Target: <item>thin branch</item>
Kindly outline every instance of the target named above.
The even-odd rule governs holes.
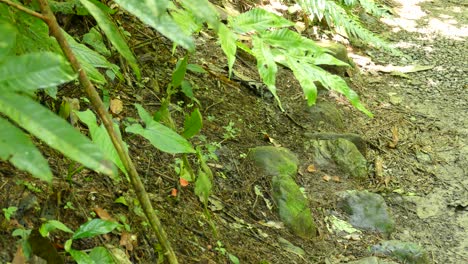
[[[24,7],[24,6],[8,0],[0,0],[0,2],[2,2],[21,11],[45,21],[47,19],[43,15],[28,8]]]
[[[133,188],[149,222],[165,252],[168,259],[169,263],[174,264],[178,263],[177,259],[161,223],[153,208],[147,193],[135,167],[124,147],[123,141],[114,130],[113,122],[103,104],[101,98],[78,61],[57,22],[55,17],[48,4],[47,0],[39,0],[41,11],[45,17],[45,21],[48,25],[51,35],[56,38],[62,50],[69,61],[73,68],[78,74],[78,78],[93,106],[105,127],[119,156],[128,172]]]

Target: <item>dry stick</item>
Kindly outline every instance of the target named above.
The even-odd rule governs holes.
[[[62,32],[60,27],[57,22],[55,17],[48,4],[47,0],[39,0],[41,11],[45,18],[44,20],[48,25],[52,35],[56,38],[63,52],[70,62],[74,70],[77,72],[80,83],[88,95],[89,98],[98,115],[101,119],[125,167],[129,174],[133,188],[152,227],[156,234],[158,239],[162,246],[166,250],[165,254],[168,256],[169,263],[174,264],[178,263],[177,259],[161,223],[152,206],[143,184],[127,152],[123,146],[123,142],[114,130],[113,124],[96,90],[79,63],[72,51]]]
[[[41,14],[27,8],[21,5],[14,2],[12,2],[8,0],[0,0],[0,2],[2,2],[17,9],[35,17],[36,17],[44,21],[47,19]]]

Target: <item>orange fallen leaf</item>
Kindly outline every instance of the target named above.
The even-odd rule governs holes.
[[[341,182],[340,177],[338,176],[333,176],[332,179],[334,182]]]
[[[171,196],[176,197],[178,192],[176,188],[173,188],[171,191]]]
[[[104,209],[99,207],[95,207],[93,210],[96,214],[97,216],[103,220],[109,221],[113,221],[114,220],[110,214]]]
[[[181,186],[184,187],[185,187],[189,185],[189,182],[186,180],[182,178],[180,178],[179,181]]]
[[[326,175],[322,177],[323,180],[327,182],[330,181],[331,177],[328,175]]]
[[[307,167],[307,171],[311,173],[316,171],[316,169],[314,165],[312,164]]]

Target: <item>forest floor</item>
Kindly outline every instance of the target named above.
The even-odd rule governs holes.
[[[369,247],[387,238],[373,232],[365,232],[357,239],[344,238],[329,231],[329,218],[336,210],[336,193],[346,190],[367,190],[383,195],[397,226],[389,238],[418,243],[427,251],[431,263],[468,263],[468,144],[468,95],[467,90],[468,50],[466,39],[468,35],[467,4],[464,0],[453,1],[395,0],[392,4],[396,19],[388,22],[365,20],[369,27],[398,45],[406,57],[396,57],[371,49],[349,48],[349,56],[356,63],[360,74],[346,79],[376,117],[371,119],[351,107],[346,100],[335,93],[321,93],[316,107],[323,107],[321,112],[307,106],[298,83],[288,69],[280,68],[277,80],[278,93],[287,113],[282,113],[268,94],[259,93],[234,82],[225,82],[218,75],[190,74],[186,78],[193,84],[204,120],[201,136],[192,141],[194,145],[216,147],[217,160],[210,160],[209,164],[214,173],[213,194],[206,212],[194,192],[193,186],[179,187],[175,157],[158,151],[149,143],[139,138],[124,134],[130,152],[177,255],[180,263],[229,263],[229,254],[235,255],[243,263],[345,263],[371,255]],[[0,215],[0,263],[11,262],[18,248],[18,238],[10,235],[15,228],[38,228],[44,219],[60,220],[74,230],[96,214],[101,217],[104,211],[128,226],[128,230],[116,231],[99,239],[85,239],[74,242],[73,248],[84,250],[103,244],[122,247],[132,263],[158,263],[157,239],[139,214],[141,209],[134,202],[135,196],[127,182],[115,183],[106,177],[84,170],[74,175],[72,185],[65,179],[70,165],[69,161],[50,149],[43,148],[56,176],[52,188],[16,170],[8,164],[0,162],[0,208],[16,207],[21,208],[9,223]],[[310,240],[300,239],[281,226],[275,208],[271,209],[265,201],[271,199],[271,182],[253,172],[245,158],[251,147],[270,145],[274,142],[295,152],[300,162],[297,183],[305,190],[318,230],[318,236]],[[150,39],[155,40],[134,50],[142,65],[142,76],[148,81],[141,87],[133,87],[121,82],[109,90],[111,98],[119,98],[124,104],[124,110],[116,119],[137,118],[133,103],[139,103],[152,113],[158,109],[176,62],[184,54],[179,50],[173,57],[170,42],[126,16],[121,16],[122,22],[132,34],[131,46]],[[303,143],[309,132],[356,133],[367,143],[366,157],[369,163],[369,179],[357,181],[341,174],[327,182],[324,172],[307,170],[313,161]],[[199,48],[189,62],[207,66],[221,75],[226,73],[226,60],[214,39],[202,33],[197,40]],[[238,57],[234,70],[257,81],[256,61],[248,57]],[[174,98],[173,117],[180,127],[190,102],[183,95]],[[65,233],[54,233],[50,238],[61,253],[61,246],[70,237]],[[82,96],[74,85],[61,88],[60,95],[78,98]],[[284,239],[305,251],[304,255],[285,245]],[[125,197],[129,205],[113,202],[120,197]],[[174,188],[178,189],[177,198],[170,194]],[[389,69],[388,65],[402,67]]]

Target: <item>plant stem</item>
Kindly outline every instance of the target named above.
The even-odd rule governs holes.
[[[157,237],[163,248],[170,264],[174,264],[178,263],[177,259],[161,223],[152,206],[149,198],[143,184],[133,163],[130,158],[128,153],[125,149],[122,140],[114,130],[113,123],[102,102],[102,100],[72,51],[69,44],[66,40],[56,19],[48,4],[47,0],[39,0],[41,11],[45,18],[44,20],[48,25],[50,30],[50,34],[56,38],[63,52],[70,62],[73,68],[78,74],[78,78],[93,106],[105,127],[121,160],[129,174],[133,188],[142,207]]]
[[[45,16],[21,5],[11,1],[7,0],[0,0],[0,2],[2,2],[21,11],[45,21],[46,20]]]

